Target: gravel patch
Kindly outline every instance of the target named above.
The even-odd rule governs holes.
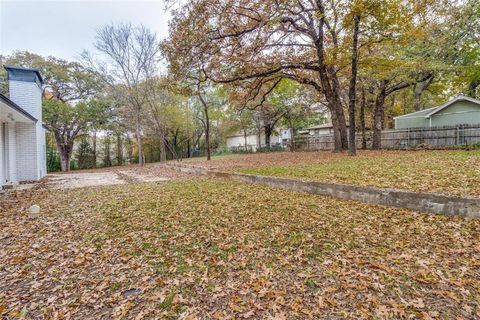
[[[75,188],[90,187],[122,184],[126,183],[125,180],[121,179],[116,173],[112,172],[97,172],[93,173],[80,173],[58,174],[52,174],[48,176],[47,186],[54,189],[66,189]]]

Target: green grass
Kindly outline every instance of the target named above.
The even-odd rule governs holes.
[[[391,155],[384,153],[380,156],[351,158],[347,157],[316,164],[305,164],[289,166],[266,166],[254,168],[244,168],[239,170],[240,172],[261,175],[287,177],[318,181],[373,186],[387,188],[395,188],[416,191],[444,193],[458,195],[473,195],[480,196],[480,151],[440,151],[418,152],[392,153]]]

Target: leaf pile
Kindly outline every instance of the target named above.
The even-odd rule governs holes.
[[[197,179],[192,181],[179,180],[167,183],[150,183],[70,190],[59,192],[46,190],[20,195],[0,215],[0,313],[7,317],[97,319],[101,318],[232,319],[329,319],[474,318],[480,317],[480,221],[470,221],[457,217],[435,216],[335,199],[220,180]],[[25,210],[35,202],[43,208],[39,217],[31,217]]]

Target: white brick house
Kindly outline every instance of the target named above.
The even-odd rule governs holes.
[[[0,186],[17,183],[21,181],[39,180],[46,175],[46,148],[45,133],[42,123],[42,78],[38,70],[9,66],[4,66],[7,71],[9,87],[9,97],[0,94]]]

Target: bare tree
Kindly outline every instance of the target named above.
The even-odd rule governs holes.
[[[119,97],[120,97],[133,114],[135,126],[135,133],[138,149],[139,164],[143,166],[145,162],[143,153],[142,134],[142,111],[146,105],[148,86],[144,84],[150,79],[155,76],[157,69],[157,62],[159,50],[159,43],[155,34],[147,28],[143,26],[133,26],[130,24],[120,24],[116,25],[108,25],[98,30],[94,46],[103,57],[98,60],[87,52],[84,52],[83,59],[92,69],[96,71],[115,93]]]
[[[190,76],[190,80],[189,80],[192,84],[190,88],[192,96],[197,98],[200,103],[201,107],[201,111],[199,114],[198,120],[201,122],[204,130],[205,138],[205,145],[207,160],[211,160],[211,121],[210,112],[213,107],[223,103],[215,90],[215,88],[211,82],[202,74],[199,76]]]

